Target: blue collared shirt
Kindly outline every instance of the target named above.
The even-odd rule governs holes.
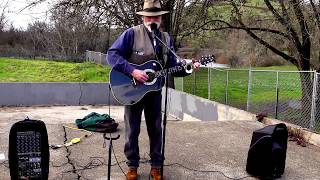
[[[119,71],[129,74],[131,74],[134,69],[134,67],[126,60],[131,56],[133,49],[132,51],[134,40],[134,32],[133,28],[129,28],[121,34],[118,38],[109,49],[107,53],[108,54],[107,59],[109,65]],[[169,54],[166,67],[173,67],[177,65],[177,62],[175,56],[171,53],[169,53]],[[157,52],[161,49],[160,47],[160,43],[157,39],[156,42],[156,46],[155,48]],[[170,38],[170,48],[173,49],[173,42]],[[167,48],[165,47],[163,46],[163,48]]]

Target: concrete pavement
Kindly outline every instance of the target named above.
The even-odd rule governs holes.
[[[252,120],[244,121],[220,121],[192,122],[178,121],[170,116],[167,126],[167,132],[165,156],[165,173],[168,178],[174,180],[208,180],[236,178],[240,178],[248,176],[245,170],[247,155],[253,131],[260,128],[264,127],[264,124]],[[63,124],[75,127],[74,122],[75,118],[81,118],[91,112],[108,113],[108,106],[53,106],[51,107],[23,107],[1,108],[0,113],[0,154],[5,154],[6,161],[0,160],[0,179],[5,180],[10,179],[9,170],[7,166],[8,142],[8,138],[11,125],[27,116],[31,119],[41,119],[46,123],[50,144],[61,144],[84,134],[83,132],[63,128]],[[49,179],[107,179],[107,162],[108,154],[107,147],[104,147],[104,140],[101,133],[96,133],[82,140],[79,144],[54,150],[50,149],[50,172]],[[312,145],[305,147],[298,146],[295,142],[288,141],[288,146],[285,172],[281,179],[295,180],[302,179],[315,180],[320,178],[320,148]],[[125,158],[123,152],[124,137],[123,106],[111,106],[111,116],[120,123],[118,132],[121,136],[119,140],[114,141],[114,151],[122,169],[126,172]],[[148,179],[150,167],[147,162],[148,158],[148,139],[145,124],[146,123],[142,122],[140,141],[140,154],[142,162],[139,169],[140,179]],[[114,155],[112,155],[112,164],[113,162],[111,177],[116,180],[125,178],[115,159]],[[212,172],[200,172],[194,170],[210,171]],[[256,178],[251,177],[247,177],[248,180]]]

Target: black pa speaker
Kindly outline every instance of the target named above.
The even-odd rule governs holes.
[[[252,137],[250,148],[248,154],[247,160],[246,171],[250,174],[254,176],[268,178],[276,178],[280,177],[284,172],[285,166],[287,145],[288,135],[288,131],[286,125],[282,123],[274,125],[270,125],[258,130],[254,131]]]
[[[23,179],[34,180],[47,180],[49,172],[49,148],[47,130],[44,122],[39,120],[34,120],[26,119],[16,123],[11,127],[9,137],[9,164],[11,180],[19,180]]]

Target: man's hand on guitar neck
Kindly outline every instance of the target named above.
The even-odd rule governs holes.
[[[133,77],[135,79],[142,83],[146,82],[149,78],[149,76],[143,71],[138,69],[134,69],[131,74]]]
[[[194,69],[197,71],[200,70],[200,63],[198,62],[196,62],[192,65],[194,65]]]

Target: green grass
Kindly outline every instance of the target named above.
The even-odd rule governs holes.
[[[0,82],[108,82],[110,68],[104,66],[91,63],[75,63],[61,62],[38,60],[33,60],[4,58],[0,58]]]
[[[274,70],[289,71],[298,71],[297,67],[295,66],[290,66],[286,65],[288,66],[278,66],[262,67],[258,67],[252,68],[255,70]]]

